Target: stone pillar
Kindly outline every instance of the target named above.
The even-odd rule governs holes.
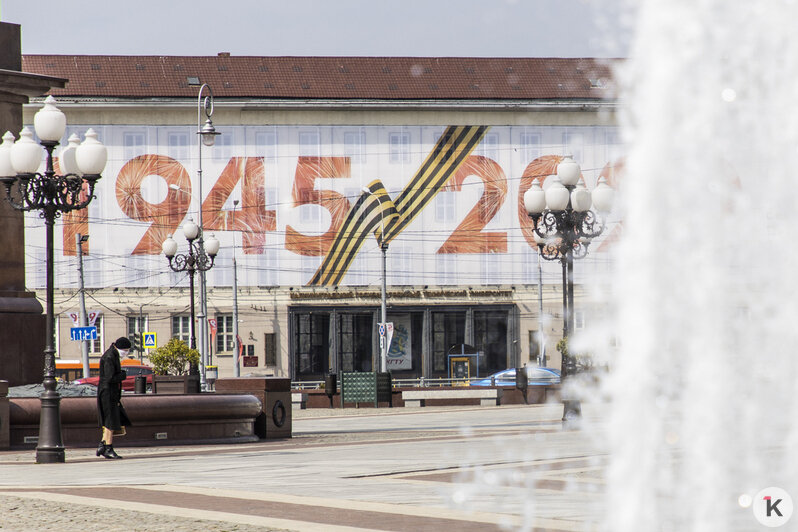
[[[23,213],[12,208],[6,199],[4,188],[0,193],[0,216],[3,221],[0,237],[0,247],[3,251],[0,261],[0,365],[0,378],[8,381],[10,386],[40,382],[42,378],[45,340],[45,318],[41,304],[37,300],[34,292],[27,291],[25,285],[25,250]],[[30,97],[43,95],[53,87],[65,87],[66,80],[22,72],[22,62],[19,25],[0,22],[0,136],[9,130],[17,137],[22,127],[22,107]]]

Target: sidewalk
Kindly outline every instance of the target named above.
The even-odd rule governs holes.
[[[0,453],[0,530],[156,530],[298,530],[407,530],[501,530],[503,525],[516,530],[582,530],[598,515],[603,459],[582,431],[562,432],[559,405],[497,407],[462,407],[322,409],[295,411],[293,439],[239,445],[126,448],[121,438],[116,447],[126,460],[112,461],[96,459],[93,449],[67,449],[67,464],[35,465],[33,451]]]

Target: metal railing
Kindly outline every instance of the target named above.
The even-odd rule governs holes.
[[[441,387],[468,386],[471,379],[443,378],[431,378],[427,379],[422,377],[420,378],[397,378],[392,380],[392,388],[419,387]],[[291,387],[295,390],[318,390],[323,389],[324,381],[291,381]]]

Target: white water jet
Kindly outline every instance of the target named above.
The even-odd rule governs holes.
[[[609,453],[604,528],[613,532],[759,530],[750,508],[743,507],[762,489],[775,485],[798,497],[796,454],[798,359],[798,243],[793,237],[798,226],[798,204],[795,193],[798,168],[798,6],[794,1],[774,0],[737,3],[717,0],[652,0],[639,4],[635,42],[621,71],[622,124],[629,149],[619,197],[624,233],[616,258],[615,307],[619,310],[614,330],[620,343],[605,387],[611,399]],[[798,529],[797,516],[784,529]]]

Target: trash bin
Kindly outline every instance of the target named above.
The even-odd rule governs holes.
[[[134,382],[134,394],[146,394],[147,378],[145,375],[136,375]]]
[[[218,377],[218,366],[207,365],[205,371],[207,391],[215,391],[215,383]]]
[[[337,392],[337,375],[333,374],[329,374],[325,379],[325,392],[329,399],[330,404],[330,408],[333,408],[333,399]]]
[[[515,369],[515,387],[520,390],[523,396],[524,402],[526,405],[528,402],[527,396],[528,384],[528,376],[526,372],[526,368],[523,367]]]

